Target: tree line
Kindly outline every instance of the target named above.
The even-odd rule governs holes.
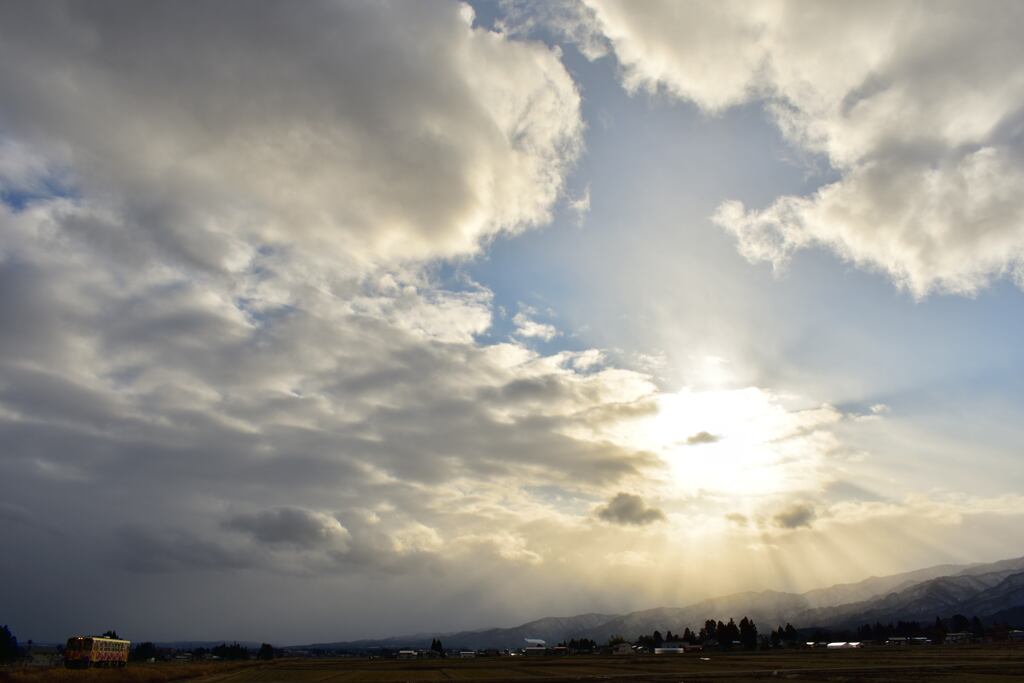
[[[855,629],[835,629],[807,628],[799,629],[788,623],[771,630],[765,635],[760,635],[757,627],[753,620],[745,616],[738,622],[731,618],[727,621],[708,619],[697,632],[686,627],[681,634],[667,630],[663,635],[659,630],[639,636],[631,643],[652,650],[669,644],[680,643],[708,648],[749,650],[798,646],[808,642],[856,641],[883,642],[892,637],[925,637],[935,643],[943,643],[949,633],[967,634],[974,639],[1006,640],[1013,627],[1004,621],[987,625],[976,616],[970,618],[958,614],[944,620],[938,616],[933,623],[922,623],[915,621],[899,621],[887,623],[865,624]],[[607,647],[611,647],[628,641],[619,634],[608,639]],[[571,650],[578,642],[582,650],[588,641],[596,649],[596,642],[583,640],[567,642]]]
[[[659,629],[650,634],[639,635],[634,644],[650,649],[661,648],[667,643],[683,643],[691,645],[717,646],[723,649],[756,649],[758,645],[758,630],[754,621],[745,615],[738,623],[732,618],[727,621],[708,619],[700,630],[695,632],[687,626],[681,634],[675,634],[669,629],[663,636]],[[618,635],[609,640],[610,646],[626,641]]]

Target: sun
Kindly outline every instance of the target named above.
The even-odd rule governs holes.
[[[790,406],[785,398],[755,387],[728,390],[696,391],[688,389],[659,395],[656,412],[632,422],[624,436],[629,445],[655,453],[665,462],[669,485],[682,492],[698,492],[738,496],[768,496],[815,486],[819,480],[823,444],[828,442],[827,425],[834,421],[834,410],[827,408]]]

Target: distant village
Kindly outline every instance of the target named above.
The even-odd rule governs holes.
[[[985,624],[979,619],[955,615],[947,621],[939,618],[927,626],[915,621],[866,624],[851,632],[798,629],[787,623],[762,635],[751,619],[744,617],[739,622],[707,620],[699,631],[686,628],[680,633],[653,631],[630,640],[615,635],[602,644],[588,638],[570,639],[553,644],[538,638],[525,638],[521,647],[472,649],[459,646],[447,647],[440,638],[434,638],[428,647],[377,647],[357,648],[275,647],[266,642],[257,647],[236,642],[196,647],[169,647],[151,642],[132,643],[120,639],[114,630],[99,636],[74,636],[65,644],[20,643],[7,626],[0,627],[0,664],[45,667],[67,665],[71,642],[83,639],[124,643],[125,661],[160,662],[269,660],[287,657],[302,658],[434,659],[441,658],[471,659],[481,657],[555,657],[580,655],[631,656],[680,656],[694,653],[816,648],[830,650],[845,650],[867,648],[906,648],[965,645],[973,643],[1024,642],[1024,630],[1004,624]]]
[[[658,630],[630,641],[616,635],[603,644],[587,639],[572,639],[552,645],[541,639],[526,638],[522,648],[506,649],[446,649],[439,639],[435,639],[430,648],[380,649],[373,650],[329,652],[313,650],[288,651],[301,656],[361,655],[413,659],[448,657],[468,658],[489,657],[593,655],[620,656],[652,655],[659,656],[681,655],[711,651],[720,652],[734,650],[768,650],[784,648],[858,649],[866,647],[912,647],[1010,641],[1024,642],[1024,631],[1001,624],[986,627],[976,618],[971,620],[956,614],[949,622],[937,618],[935,623],[925,627],[917,622],[865,625],[857,629],[858,639],[851,639],[848,634],[817,629],[799,630],[789,624],[774,629],[767,635],[759,635],[754,621],[744,617],[738,624],[732,619],[727,622],[708,620],[703,628],[696,633],[687,628],[680,635],[667,630],[664,635]],[[842,640],[834,639],[840,636],[847,636]]]

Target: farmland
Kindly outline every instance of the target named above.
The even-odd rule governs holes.
[[[700,655],[617,657],[577,656],[558,658],[482,658],[468,660],[292,659],[243,666],[206,669],[203,676],[195,677],[196,671],[180,671],[184,676],[203,683],[426,683],[436,681],[478,681],[486,683],[557,683],[563,681],[670,681],[675,682],[780,680],[845,682],[862,681],[898,681],[902,683],[978,681],[993,683],[1024,680],[1024,646],[962,646],[958,647],[924,647],[901,650],[884,648],[832,652],[819,650],[729,654],[709,653],[704,660]],[[52,672],[53,679],[44,672],[35,672],[32,678],[10,677],[10,681],[87,681],[91,683],[175,679],[175,663],[151,670],[161,678],[142,678],[140,669],[120,671]]]
[[[676,656],[528,658],[483,658],[472,660],[397,661],[281,661],[265,667],[241,670],[228,675],[200,680],[236,683],[274,683],[288,681],[355,683],[388,683],[450,681],[482,681],[490,683],[585,681],[642,681],[763,680],[770,678],[805,681],[883,681],[898,680],[905,683],[920,681],[981,681],[1024,680],[1024,648],[924,648],[915,651],[869,650],[837,652],[808,651],[750,654],[708,654],[705,659],[695,654]]]

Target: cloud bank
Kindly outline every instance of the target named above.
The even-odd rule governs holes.
[[[210,270],[236,270],[261,246],[281,246],[352,269],[475,252],[483,238],[545,223],[582,144],[578,92],[554,50],[472,27],[472,11],[455,3],[428,3],[402,8],[384,3],[310,3],[301,13],[271,2],[258,2],[237,13],[233,4],[184,8],[172,1],[149,4],[50,2],[5,8],[0,36],[0,89],[5,93],[0,138],[5,154],[0,173],[24,193],[47,181],[60,182],[71,194],[89,196],[89,206],[68,207],[61,219],[81,242],[119,250],[134,258],[152,258],[155,251]],[[120,238],[125,229],[134,235],[129,245]]]
[[[1024,97],[1024,47],[1018,37],[1024,23],[1024,11],[1018,3],[993,0],[970,6],[960,3],[821,3],[663,2],[635,3],[613,0],[585,0],[592,13],[580,13],[589,37],[595,33],[608,39],[620,63],[622,83],[628,90],[661,93],[690,101],[712,115],[731,107],[760,100],[791,144],[827,160],[838,177],[808,196],[782,196],[766,208],[749,208],[734,200],[723,202],[713,220],[736,238],[741,255],[782,269],[795,251],[816,246],[828,248],[847,261],[884,273],[919,298],[933,291],[973,294],[997,277],[1009,276],[1024,288],[1024,201],[1017,190],[1024,181],[1024,149],[1020,103]]]

